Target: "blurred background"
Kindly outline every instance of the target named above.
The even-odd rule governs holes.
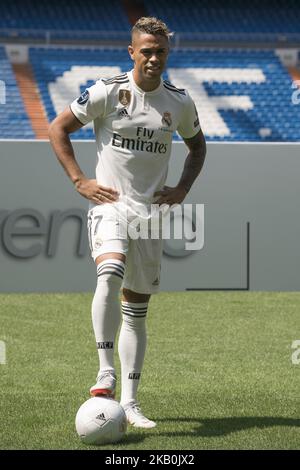
[[[299,62],[300,40],[300,6],[298,0],[205,0],[201,1],[159,0],[54,0],[50,1],[26,0],[1,1],[0,32],[0,78],[6,85],[6,106],[0,106],[0,139],[46,139],[48,123],[87,86],[101,76],[109,76],[133,68],[127,52],[132,24],[141,16],[154,15],[164,20],[175,34],[172,42],[173,47],[165,77],[178,86],[188,88],[198,107],[203,130],[208,141],[221,141],[294,142],[300,139],[300,106],[295,106],[292,100],[293,91],[297,102],[297,82],[300,78]],[[73,139],[90,139],[93,135],[92,126],[80,130],[74,135]]]
[[[201,176],[184,202],[205,205],[205,221],[199,221],[205,240],[202,250],[189,252],[182,240],[169,240],[165,242],[161,290],[213,289],[268,290],[300,290],[300,254],[298,249],[300,232],[299,194],[300,88],[300,2],[296,0],[164,0],[51,0],[11,0],[1,1],[0,30],[0,152],[1,165],[0,198],[0,248],[1,274],[0,291],[91,291],[95,282],[94,265],[90,259],[85,229],[87,202],[76,193],[57,162],[48,141],[47,130],[50,122],[89,86],[101,77],[110,77],[130,70],[133,66],[127,50],[132,25],[142,16],[154,15],[164,20],[174,33],[171,51],[164,77],[180,88],[187,88],[198,109],[201,125],[208,144],[208,155]],[[88,176],[94,177],[96,151],[92,122],[72,135],[77,159]],[[182,169],[186,148],[175,133],[168,184],[176,185]],[[84,255],[90,263],[81,263]]]

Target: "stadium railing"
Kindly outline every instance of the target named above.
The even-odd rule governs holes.
[[[120,31],[62,30],[26,29],[16,29],[9,28],[5,29],[0,29],[0,40],[5,41],[9,40],[14,41],[39,41],[48,44],[67,41],[77,43],[84,41],[109,42],[114,41],[123,42],[127,44],[130,39],[130,35],[129,31]],[[290,45],[300,44],[300,33],[264,33],[256,32],[250,33],[199,32],[181,32],[176,32],[172,41],[176,47],[195,43],[205,45],[214,43],[223,45],[236,43],[239,45],[243,44],[247,45],[256,43],[263,44],[292,46]]]

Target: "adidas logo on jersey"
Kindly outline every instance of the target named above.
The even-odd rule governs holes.
[[[125,108],[121,109],[118,113],[118,116],[127,118],[131,118],[130,117],[126,109],[127,108]]]

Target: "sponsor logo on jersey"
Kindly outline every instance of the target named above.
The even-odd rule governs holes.
[[[167,153],[168,147],[168,143],[162,143],[158,141],[146,140],[142,140],[140,136],[136,138],[126,138],[115,132],[114,131],[112,141],[112,146],[129,150],[139,151],[152,153],[163,154]]]
[[[131,98],[131,94],[129,90],[125,89],[120,89],[119,92],[119,102],[124,106],[128,106],[130,104]]]
[[[113,349],[113,342],[97,342],[97,349]]]
[[[80,96],[77,100],[77,103],[81,105],[83,105],[89,100],[90,94],[89,96],[89,91],[86,89]]]
[[[164,112],[162,119],[162,124],[168,126],[169,128],[172,124],[172,120],[171,113],[167,111],[168,112]]]

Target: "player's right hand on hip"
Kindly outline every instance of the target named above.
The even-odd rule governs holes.
[[[75,185],[77,191],[84,197],[92,201],[96,204],[112,203],[118,200],[119,196],[119,192],[114,189],[102,186],[97,183],[96,179],[91,179],[85,178],[79,180]]]

